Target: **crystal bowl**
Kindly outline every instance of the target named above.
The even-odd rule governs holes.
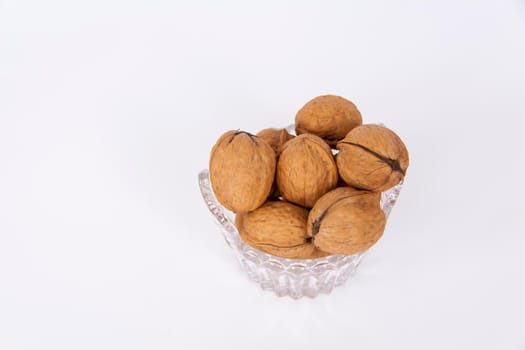
[[[199,186],[206,205],[212,214],[226,242],[232,250],[241,267],[251,280],[259,284],[263,290],[273,291],[277,296],[289,296],[295,299],[306,297],[314,298],[321,293],[330,293],[334,287],[343,285],[358,266],[365,252],[358,253],[350,256],[336,255],[314,259],[291,259],[274,256],[261,251],[246,244],[242,241],[234,224],[234,214],[220,205],[213,194],[209,178],[209,173],[207,169],[199,173]],[[381,194],[381,207],[387,217],[396,201],[402,186],[402,182]]]

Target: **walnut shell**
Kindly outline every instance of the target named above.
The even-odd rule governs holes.
[[[286,129],[267,128],[262,130],[255,135],[265,140],[274,150],[277,156],[279,155],[282,147],[286,142],[295,137],[288,133]]]
[[[380,193],[359,190],[349,187],[341,187],[329,192],[319,199],[309,214],[307,224],[307,235],[311,237],[314,245],[322,251],[338,254],[350,255],[367,250],[381,238],[386,224],[386,218],[380,207]]]
[[[383,191],[399,183],[404,177],[409,164],[409,156],[406,147],[397,134],[385,127],[377,125],[363,125],[351,130],[344,139],[337,143],[337,148],[339,152],[336,157],[337,164],[340,176],[348,185],[359,188],[374,191]]]
[[[311,134],[303,134],[292,139],[283,146],[277,165],[277,171],[276,175],[278,188],[283,198],[289,201],[300,205],[307,208],[311,208],[314,204],[322,195],[335,187],[338,180],[338,175],[337,168],[330,147],[320,138]]]
[[[235,224],[243,241],[249,245],[270,254],[286,258],[307,259],[325,256],[326,253],[319,251],[310,241],[306,235],[306,224],[308,215],[308,211],[302,208],[287,202],[279,201],[269,201],[259,208],[249,213],[241,213],[236,215]]]
[[[275,153],[266,141],[251,134],[241,131],[228,131],[220,137],[211,152],[209,165],[211,185],[218,201],[226,208],[235,212],[246,212],[257,208],[263,204],[269,196],[275,174],[276,162]]]
[[[362,124],[362,118],[360,113],[354,103],[340,96],[328,95],[324,95],[315,98],[306,103],[297,113],[295,119],[295,126],[297,135],[308,133],[314,134],[324,139],[330,145],[334,147],[338,140],[343,139],[350,130]]]

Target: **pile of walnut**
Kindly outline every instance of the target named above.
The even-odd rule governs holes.
[[[409,162],[408,152],[403,142],[394,132],[383,126],[369,124],[363,126],[361,114],[353,103],[341,97],[328,95],[315,98],[300,109],[295,118],[296,136],[291,135],[284,129],[265,129],[254,135],[244,131],[228,131],[219,138],[212,150],[209,163],[211,184],[217,199],[226,208],[236,213],[235,224],[244,242],[267,253],[285,258],[308,259],[335,254],[351,255],[368,249],[379,240],[385,228],[386,218],[380,207],[381,192],[397,184],[404,178]]]

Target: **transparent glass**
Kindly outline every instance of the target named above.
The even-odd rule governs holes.
[[[218,224],[221,232],[244,271],[252,281],[256,282],[265,290],[273,291],[277,296],[289,296],[295,299],[306,297],[314,298],[321,293],[330,293],[334,287],[343,285],[358,266],[365,252],[348,256],[336,255],[315,259],[291,259],[274,256],[261,251],[246,244],[242,241],[234,224],[234,214],[220,205],[214,195],[210,183],[208,169],[199,172],[199,185],[204,201]],[[395,203],[402,187],[402,182],[394,187],[382,193],[381,207],[387,217]]]

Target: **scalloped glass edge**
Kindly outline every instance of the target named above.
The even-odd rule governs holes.
[[[208,169],[203,169],[198,176],[200,190],[205,203],[217,223],[226,242],[233,252],[243,271],[248,275],[249,279],[259,284],[263,290],[273,291],[278,297],[287,296],[297,299],[304,297],[314,298],[321,293],[329,294],[336,287],[344,284],[359,265],[366,251],[349,256],[337,255],[314,259],[291,259],[274,256],[263,252],[244,243],[240,237],[234,223],[234,214],[220,205],[214,195],[211,187]],[[383,192],[380,205],[387,218],[396,202],[402,187],[402,182],[397,185]]]

